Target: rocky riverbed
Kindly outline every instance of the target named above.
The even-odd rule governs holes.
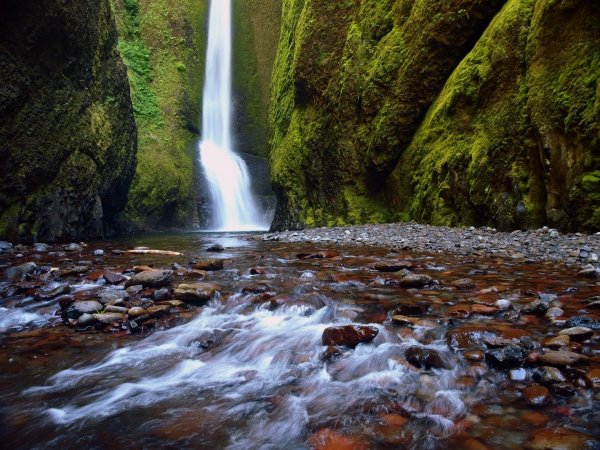
[[[16,246],[0,243],[0,399],[0,437],[14,449],[45,444],[91,446],[118,442],[122,446],[209,446],[213,448],[422,448],[493,449],[600,448],[600,282],[597,278],[598,235],[561,235],[551,229],[509,234],[477,229],[455,230],[410,224],[326,229],[261,235],[185,234],[83,244]]]

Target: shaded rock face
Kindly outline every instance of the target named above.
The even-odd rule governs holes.
[[[102,236],[111,230],[120,211],[124,208],[128,189],[135,169],[137,137],[126,73],[116,48],[117,34],[108,1],[46,2],[6,0],[0,4],[0,158],[0,237],[13,241],[50,241]]]
[[[549,225],[566,230],[597,230],[600,225],[600,151],[597,95],[600,4],[583,0],[547,2],[540,0],[458,0],[449,2],[394,0],[369,0],[357,3],[290,0],[284,2],[281,37],[273,75],[270,107],[272,183],[278,199],[273,229],[401,220],[414,220],[441,225],[488,225],[503,229]]]

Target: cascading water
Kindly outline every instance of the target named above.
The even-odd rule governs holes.
[[[242,158],[235,154],[232,148],[231,125],[231,0],[213,0],[210,5],[208,41],[206,63],[206,71],[203,102],[202,140],[200,144],[200,158],[209,186],[213,209],[213,229],[220,231],[250,231],[267,229],[268,225],[261,215],[251,192],[248,171],[245,163]]]

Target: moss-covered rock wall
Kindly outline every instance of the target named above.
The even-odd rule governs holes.
[[[136,165],[136,131],[125,68],[117,50],[117,33],[108,0],[67,2],[57,1],[7,0],[0,3],[0,183],[0,239],[30,242],[80,239],[101,236],[112,229],[119,213],[125,206],[128,190]]]
[[[196,196],[197,192],[196,175],[197,150],[195,145],[199,137],[199,124],[206,35],[207,0],[111,0],[119,32],[119,49],[127,66],[139,139],[138,165],[130,192],[126,215],[136,228],[189,227],[197,221]]]
[[[272,181],[279,201],[273,228],[407,220],[454,225],[490,225],[506,229],[538,226],[546,223],[565,229],[597,230],[599,226],[599,112],[600,4],[583,0],[466,0],[438,1],[378,0],[327,2],[312,0],[283,0],[282,29],[273,76],[270,107]]]

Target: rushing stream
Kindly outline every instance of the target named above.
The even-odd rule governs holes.
[[[560,448],[539,446],[548,441],[563,443],[561,448],[599,448],[599,391],[581,383],[585,370],[598,368],[598,338],[575,343],[590,359],[584,369],[561,368],[567,392],[536,405],[524,399],[524,388],[532,384],[537,369],[527,366],[511,371],[493,367],[482,358],[499,338],[510,339],[531,351],[540,351],[539,343],[557,331],[543,316],[516,314],[517,309],[537,298],[552,298],[568,318],[585,310],[585,298],[600,295],[600,287],[588,280],[574,278],[573,270],[562,266],[403,252],[399,254],[376,248],[328,248],[245,239],[242,235],[188,234],[123,241],[94,243],[75,257],[46,253],[0,255],[3,266],[34,260],[39,267],[86,263],[90,269],[74,278],[58,277],[32,295],[32,285],[0,283],[0,436],[5,448],[224,448],[236,449],[455,448]],[[173,304],[170,317],[156,321],[155,328],[136,333],[126,326],[73,328],[65,326],[56,312],[63,296],[41,301],[38,292],[70,284],[70,297],[122,292],[123,285],[109,286],[93,274],[106,267],[121,271],[139,265],[179,269],[171,287],[189,281],[188,262],[216,257],[227,261],[223,270],[210,271],[205,278],[220,291],[204,306]],[[350,324],[370,327],[377,336],[355,346],[326,347],[322,342],[326,328]],[[401,273],[381,270],[401,260],[414,273],[429,276],[435,281],[419,288],[400,285]],[[110,252],[138,245],[183,252],[179,256]],[[468,276],[476,285],[463,291],[452,287],[451,282]],[[508,300],[515,309],[492,309],[498,300]],[[219,255],[206,250],[215,242],[226,247]],[[105,257],[91,256],[96,248],[103,248]],[[144,298],[154,295],[151,289],[138,294]]]

